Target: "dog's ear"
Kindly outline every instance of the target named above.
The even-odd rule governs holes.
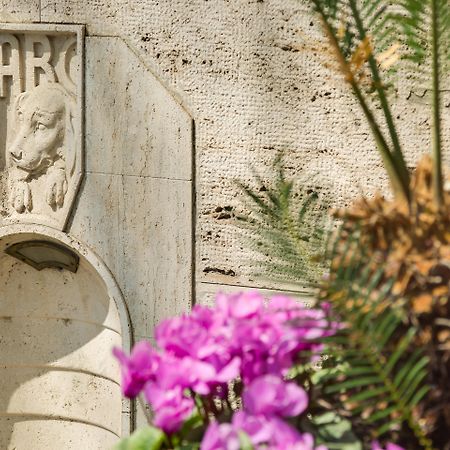
[[[29,93],[28,92],[25,92],[21,93],[15,98],[13,108],[16,123],[19,119],[19,114],[22,108],[23,103],[29,95]]]

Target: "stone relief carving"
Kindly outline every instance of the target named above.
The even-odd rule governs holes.
[[[4,154],[0,162],[3,167],[1,180],[3,193],[1,217],[4,222],[30,222],[47,224],[64,229],[82,176],[81,118],[82,68],[82,27],[57,26],[53,29],[46,25],[26,25],[23,30],[4,29],[13,25],[0,25],[0,116],[6,117],[6,124],[0,125],[0,152]]]
[[[33,208],[33,197],[29,183],[34,178],[45,177],[45,200],[53,210],[63,207],[69,179],[73,172],[76,157],[75,152],[74,120],[76,103],[70,94],[58,83],[48,83],[36,87],[29,91],[18,95],[15,102],[16,125],[13,129],[15,138],[8,150],[10,161],[9,176],[10,204],[18,213],[31,212]]]

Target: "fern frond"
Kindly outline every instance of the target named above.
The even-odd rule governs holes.
[[[415,348],[414,340],[418,329],[412,326],[405,330],[404,309],[397,307],[392,295],[392,282],[382,280],[380,272],[367,267],[372,262],[359,245],[357,229],[353,237],[347,237],[346,248],[340,249],[339,254],[332,249],[329,255],[333,262],[330,275],[330,280],[322,295],[332,303],[334,309],[346,326],[338,332],[337,336],[327,338],[328,350],[339,363],[339,371],[330,371],[330,375],[326,378],[324,392],[329,395],[338,395],[352,414],[361,417],[374,429],[376,437],[382,437],[400,426],[406,425],[413,433],[420,445],[426,449],[432,449],[432,445],[414,416],[414,410],[431,388],[424,382],[428,374],[429,358],[423,354],[422,350]]]

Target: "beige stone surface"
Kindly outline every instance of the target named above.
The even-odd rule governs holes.
[[[90,443],[90,449],[110,449],[118,440],[117,436],[109,431],[98,427],[87,424],[83,424],[61,420],[38,420],[34,417],[25,416],[14,423],[14,431],[13,438],[10,444],[11,448],[18,450],[29,450],[31,441],[33,450],[47,450],[51,449],[66,450],[80,450],[80,436],[84,436],[86,440]],[[0,448],[4,449],[7,448],[8,443],[0,438]],[[0,418],[0,427],[2,427],[2,422],[10,419]]]
[[[316,20],[309,11],[306,0],[277,0],[230,2],[196,0],[163,2],[156,0],[137,0],[105,2],[45,0],[43,4],[43,16],[48,20],[68,20],[86,22],[91,34],[104,34],[106,30],[120,36],[139,53],[140,58],[168,84],[177,91],[194,116],[196,122],[197,272],[199,282],[258,286],[262,283],[252,277],[252,254],[243,243],[232,216],[243,209],[234,180],[252,182],[252,168],[266,175],[277,152],[283,149],[288,155],[288,172],[298,180],[299,185],[323,192],[336,205],[345,205],[360,192],[369,192],[386,187],[387,182],[371,137],[357,106],[345,88],[327,71],[311,48],[314,39],[321,36]],[[408,164],[412,165],[419,154],[429,148],[428,119],[423,90],[404,77],[395,102],[394,113],[407,150]],[[445,131],[448,140],[450,115],[446,113]],[[450,100],[447,95],[444,112],[449,110]]]
[[[92,287],[97,285],[102,286],[102,281],[96,274],[89,270],[82,270],[75,274],[65,271],[50,270],[38,271],[8,255],[0,259],[0,271],[3,284],[0,293],[0,317],[5,318],[51,318],[57,321],[65,321],[66,325],[73,323],[81,324],[87,320],[94,325],[101,325],[118,333],[121,333],[121,324],[117,308],[110,298],[93,291]],[[45,299],[45,301],[28,301],[20,299]],[[48,294],[50,288],[52,295]],[[81,306],[77,300],[82,301]]]
[[[74,429],[65,425],[70,422],[86,425],[87,431],[76,438],[79,448],[95,448],[108,450],[109,443],[122,433],[123,425],[122,410],[126,419],[128,404],[122,402],[120,387],[120,372],[118,364],[111,352],[113,346],[126,346],[128,329],[123,327],[123,318],[118,315],[121,308],[114,297],[116,293],[108,284],[107,275],[88,261],[89,254],[79,254],[81,262],[76,273],[47,268],[39,271],[3,252],[6,245],[32,238],[41,240],[43,235],[38,233],[39,227],[34,225],[17,225],[13,227],[0,227],[0,268],[0,377],[1,382],[0,401],[0,448],[22,450],[28,450],[39,434],[45,434],[36,444],[36,448],[41,448],[59,428],[59,441],[67,443],[67,448],[73,447]],[[57,239],[66,245],[71,241],[74,252],[80,250],[76,242],[64,235],[59,236],[56,231],[42,227],[41,231],[48,240]],[[33,418],[39,422],[36,426],[26,426],[28,419]],[[49,422],[51,434],[47,436],[44,422]],[[105,442],[98,444],[104,438]],[[94,427],[99,431],[93,432]]]
[[[121,20],[126,12],[126,0],[113,1],[107,0],[87,0],[82,2],[70,0],[40,0],[41,20],[45,22],[76,23],[82,23],[87,25],[87,29],[90,34],[94,33],[98,35],[116,35],[119,31],[121,27]],[[12,2],[16,0],[8,0]]]
[[[125,296],[131,316],[135,335],[152,337],[155,324],[171,314],[188,310],[192,294],[192,236],[193,232],[192,217],[193,127],[192,118],[127,46],[121,39],[106,37],[87,37],[86,44],[86,176],[80,191],[77,207],[70,225],[70,233],[78,237],[97,252],[106,263],[116,278]]]
[[[152,337],[155,325],[163,319],[188,310],[191,304],[192,284],[192,226],[191,183],[184,181],[137,177],[122,177],[120,197],[121,201],[120,216],[120,234],[122,241],[121,252],[118,256],[121,263],[121,269],[118,275],[118,280],[128,301],[129,308],[136,335]]]
[[[0,390],[0,400],[1,404],[7,403],[6,411],[1,415],[24,416],[30,415],[39,416],[44,419],[50,417],[60,418],[86,423],[106,429],[118,435],[121,431],[121,416],[120,412],[121,396],[120,389],[117,389],[117,384],[105,379],[78,372],[46,370],[47,369],[24,368],[18,377],[16,368],[0,368],[1,378],[10,380],[10,387],[15,388],[11,396],[9,389]],[[44,402],[38,393],[49,392],[49,397]],[[83,437],[80,437],[79,446],[83,446]],[[84,442],[87,447],[90,442]]]
[[[86,71],[86,120],[87,126],[86,145],[89,150],[86,155],[86,169],[90,172],[95,172],[185,180],[191,180],[193,151],[192,134],[192,119],[120,38],[87,38]]]
[[[106,263],[118,281],[127,302],[136,335],[151,337],[156,324],[166,317],[188,309],[191,301],[192,283],[192,228],[191,183],[187,181],[133,176],[107,175],[99,173],[88,173],[80,193],[79,203],[70,232],[81,239],[94,249]]]
[[[0,22],[38,22],[40,19],[40,0],[0,0]]]
[[[3,348],[1,357],[3,365],[20,368],[23,364],[38,367],[45,361],[48,366],[63,370],[82,371],[120,383],[120,377],[117,368],[117,363],[111,356],[111,348],[121,346],[122,342],[120,335],[116,332],[96,324],[79,322],[64,318],[59,319],[44,317],[39,318],[19,317],[15,316],[7,320],[1,318],[2,335],[0,339],[0,344]],[[70,353],[67,349],[73,349]]]

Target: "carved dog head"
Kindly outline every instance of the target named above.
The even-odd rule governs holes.
[[[46,83],[38,86],[27,92],[19,94],[15,102],[16,126],[14,139],[8,150],[8,154],[12,165],[27,172],[31,175],[38,175],[42,173],[58,159],[62,158],[69,162],[73,157],[75,151],[74,147],[74,132],[73,125],[74,119],[75,103],[68,92],[59,83]]]

